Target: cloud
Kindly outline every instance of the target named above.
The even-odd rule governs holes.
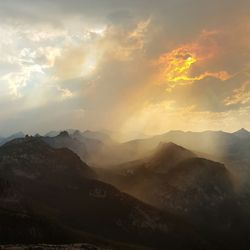
[[[169,52],[162,54],[153,64],[160,69],[159,78],[156,80],[161,84],[167,84],[167,90],[171,92],[171,89],[177,85],[182,85],[191,84],[195,82],[195,81],[199,81],[205,78],[210,77],[216,78],[224,81],[230,78],[231,76],[226,70],[215,72],[205,71],[195,75],[193,68],[197,65],[201,68],[204,64],[206,65],[208,61],[213,59],[216,55],[218,48],[213,36],[217,34],[217,31],[207,32],[209,31],[202,31],[197,40],[189,44],[185,44],[178,47]]]
[[[228,97],[224,100],[225,105],[229,106],[239,104],[245,105],[250,103],[250,81],[248,81],[243,84],[243,85],[236,89],[234,89],[232,95]]]
[[[250,6],[249,1],[243,0],[202,1],[164,0],[126,0],[122,1],[112,0],[84,0],[57,0],[51,1],[12,0],[0,2],[0,33],[2,38],[0,42],[0,104],[10,107],[8,112],[1,111],[2,132],[18,124],[29,131],[50,129],[61,125],[95,129],[106,128],[133,133],[133,126],[138,131],[157,132],[177,128],[184,129],[188,120],[189,127],[198,130],[209,128],[215,128],[225,121],[229,122],[227,128],[236,127],[237,120],[246,122],[249,117],[248,112],[249,99],[248,95],[250,36],[249,16],[247,12]],[[52,116],[49,112],[57,112],[52,107],[58,109],[58,116]],[[33,119],[38,119],[40,123],[36,123]],[[233,122],[228,121],[231,115]],[[81,118],[77,119],[77,111]],[[72,124],[67,120],[72,118]]]
[[[239,127],[239,122],[244,127],[249,127],[250,111],[250,107],[241,108],[238,110],[230,110],[221,112],[201,111],[197,111],[194,106],[190,106],[179,108],[174,101],[164,101],[156,104],[148,104],[141,110],[129,118],[123,125],[120,130],[122,135],[121,140],[125,140],[135,138],[139,136],[143,133],[148,136],[156,134],[156,131],[160,134],[170,130],[196,131],[213,130],[217,131],[222,130],[231,132],[237,130]]]

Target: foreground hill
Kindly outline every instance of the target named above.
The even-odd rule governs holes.
[[[170,214],[162,212],[126,194],[122,193],[112,186],[93,179],[95,174],[78,156],[68,149],[53,149],[40,138],[29,137],[11,141],[0,148],[0,215],[1,219],[0,230],[0,242],[5,243],[22,242],[27,243],[43,242],[58,243],[86,241],[86,234],[96,235],[117,241],[127,242],[152,246],[171,247],[171,249],[188,249],[200,243],[192,232],[192,227]]]

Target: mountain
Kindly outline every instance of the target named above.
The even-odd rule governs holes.
[[[43,140],[43,138],[35,137],[26,137],[13,140],[3,145],[0,149],[0,161],[2,174],[5,173],[5,169],[9,174],[9,171],[16,176],[24,176],[30,179],[35,179],[46,174],[49,174],[49,176],[55,175],[59,177],[62,175],[70,174],[71,176],[73,173],[77,176],[94,177],[94,172],[85,163],[81,161],[79,157],[67,148],[54,149],[54,148],[48,146]],[[74,166],[72,169],[71,165]]]
[[[149,202],[151,202],[145,197],[148,197],[152,190],[153,195],[151,196],[157,198],[157,193],[161,196],[162,192],[154,192],[154,189],[159,189],[158,181],[163,182],[163,188],[169,188],[169,183],[173,180],[168,176],[172,176],[174,172],[183,168],[187,171],[183,178],[185,178],[190,184],[195,185],[194,179],[199,177],[195,176],[202,171],[204,171],[204,176],[207,176],[207,183],[214,181],[209,180],[209,171],[206,172],[206,169],[210,169],[216,172],[215,175],[222,172],[229,183],[231,183],[231,192],[233,189],[230,179],[230,174],[223,164],[211,161],[206,159],[198,158],[193,152],[171,142],[172,143],[160,143],[156,149],[151,155],[138,160],[125,163],[112,168],[110,172],[119,177],[114,179],[111,173],[111,179],[107,179],[108,182],[113,181],[114,184],[119,186],[122,190],[130,192]],[[188,175],[192,177],[194,178],[189,180]],[[178,178],[176,174],[172,179]],[[180,180],[179,186],[182,185]],[[144,190],[145,187],[149,190]],[[221,171],[222,168],[225,171]],[[157,205],[154,202],[153,205]],[[206,181],[205,177],[204,181]]]
[[[76,131],[78,130],[72,129],[67,129],[65,130],[60,130],[62,131],[58,130],[53,130],[48,132],[43,136],[46,137],[53,137],[57,136],[63,131],[69,132],[67,133],[70,135],[71,135]]]
[[[71,137],[67,131],[61,131],[58,136],[52,137],[42,137],[42,140],[54,148],[67,148],[71,150],[77,154],[82,160],[87,160],[89,155],[88,154],[87,148],[85,144],[80,141],[76,139]]]
[[[250,137],[250,132],[243,128],[233,133],[233,135],[237,136],[235,137],[244,138],[242,139],[246,138],[249,139]]]
[[[91,237],[86,235],[93,235],[116,241],[120,241],[157,247],[176,249],[189,249],[196,246],[200,246],[199,236],[194,233],[193,227],[176,216],[159,210],[136,199],[103,182],[93,179],[95,174],[88,165],[81,161],[77,155],[68,149],[57,149],[50,147],[41,137],[27,137],[22,139],[16,139],[0,147],[0,216],[1,220],[0,229],[1,234],[0,242],[4,243],[23,242],[63,243],[68,242],[84,242]],[[64,132],[61,136],[68,136]]]
[[[27,138],[16,139],[9,142],[0,147],[0,216],[1,220],[0,231],[1,232],[0,243],[22,243],[51,242],[60,242],[63,236],[66,242],[75,238],[70,230],[64,228],[48,216],[41,216],[40,211],[36,211],[33,207],[38,197],[34,198],[28,197],[27,192],[38,192],[39,188],[39,182],[52,182],[63,183],[65,178],[71,178],[74,176],[93,176],[94,172],[85,164],[77,156],[67,149],[61,149],[55,150],[49,147],[39,138],[25,137]],[[50,197],[50,188],[48,187],[46,193]]]
[[[83,132],[80,131],[75,129],[66,129],[68,130],[64,130],[69,133],[69,135],[81,136],[87,139],[93,139],[99,141],[103,143],[108,143],[106,144],[114,143],[114,142],[111,138],[109,134],[101,131],[96,131],[86,130]],[[60,134],[61,131],[50,131],[43,136],[48,137],[54,137]]]
[[[151,198],[148,192],[146,192],[150,201],[159,207],[166,209],[178,211],[182,214],[188,213],[196,215],[217,206],[217,203],[220,203],[233,197],[234,193],[233,185],[231,179],[230,174],[224,166],[225,165],[219,163],[200,158],[190,158],[179,163],[169,171],[166,175],[159,178],[160,181],[164,181],[165,185],[159,191],[159,185],[156,191],[152,190],[153,186],[147,188],[151,191]],[[211,215],[215,216],[214,210]],[[154,196],[155,192],[158,196]]]
[[[98,132],[93,132],[93,136],[92,137],[92,132],[89,131],[85,133],[83,133],[78,130],[66,130],[68,131],[62,131],[57,133],[59,134],[55,136],[51,136],[53,135],[51,132],[50,136],[46,136],[42,137],[44,141],[54,148],[61,148],[65,147],[68,148],[80,156],[82,160],[83,160],[91,164],[94,160],[98,158],[99,152],[101,152],[106,146],[108,149],[112,142],[106,138],[101,140],[97,139],[99,134]],[[104,144],[108,142],[108,145]]]
[[[86,147],[88,154],[88,162],[91,162],[91,160],[97,153],[98,152],[105,146],[104,142],[98,139],[84,136],[84,133],[81,133],[81,132],[77,130],[70,136],[74,139],[84,144]]]
[[[174,167],[179,163],[184,160],[195,157],[196,155],[192,152],[182,147],[171,142],[167,143],[160,143],[153,154],[149,159],[147,163],[147,167],[158,173],[166,173]]]
[[[99,176],[104,180],[111,183],[126,192],[160,209],[183,217],[195,224],[198,229],[203,232],[209,232],[209,237],[216,238],[230,237],[234,243],[238,242],[240,235],[246,237],[249,231],[249,216],[243,211],[238,202],[233,181],[233,177],[223,164],[198,157],[190,151],[173,143],[161,143],[152,155],[143,159],[125,163],[112,168],[112,170],[99,170]]]
[[[9,141],[10,141],[17,138],[21,138],[25,137],[25,134],[23,132],[19,132],[17,133],[16,133],[10,136],[5,138],[1,138],[0,143],[0,145],[2,145]]]
[[[223,162],[227,164],[230,168],[230,170],[235,171],[241,166],[246,169],[250,169],[250,155],[247,150],[250,146],[250,142],[249,131],[242,129],[233,133],[229,133],[221,131],[188,132],[178,131],[171,131],[160,135],[156,135],[149,138],[133,140],[110,147],[98,157],[102,158],[101,164],[98,166],[117,165],[126,162],[140,159],[151,154],[161,142],[165,143],[172,142],[193,151],[198,156],[207,158],[211,160]]]
[[[205,159],[199,158],[192,152],[180,146],[173,143],[160,143],[156,150],[151,155],[139,160],[128,162],[114,167],[110,170],[110,174],[104,175],[105,180],[112,183],[120,188],[124,191],[128,192],[145,201],[162,209],[166,208],[170,203],[166,202],[163,198],[165,190],[167,193],[171,189],[179,187],[181,191],[185,192],[189,186],[183,184],[188,183],[194,189],[200,190],[203,188],[203,184],[216,185],[216,189],[220,189],[231,190],[231,194],[233,194],[233,186],[230,173],[222,164]],[[216,179],[217,176],[222,176],[221,179]],[[177,184],[173,185],[176,180]],[[209,196],[209,189],[207,189],[208,194]],[[184,210],[188,210],[187,206]],[[185,169],[185,174],[182,173]],[[213,184],[215,180],[217,183]]]

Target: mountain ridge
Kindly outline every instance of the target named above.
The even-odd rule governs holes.
[[[23,226],[24,235],[30,237],[30,241],[47,241],[49,236],[53,239],[58,239],[58,235],[68,233],[63,228],[71,228],[77,231],[86,232],[108,238],[115,241],[132,242],[140,245],[164,247],[168,245],[175,249],[180,249],[191,244],[200,244],[200,239],[191,240],[186,236],[193,233],[192,226],[173,215],[166,213],[146,204],[131,196],[121,192],[111,185],[94,179],[94,176],[89,174],[89,167],[74,153],[68,149],[56,149],[49,146],[39,137],[27,137],[22,139],[16,139],[0,147],[0,173],[1,179],[7,180],[20,197],[16,202],[14,217],[1,212],[0,217],[5,218],[5,222],[0,227],[0,231],[4,233],[6,242],[11,237],[7,225],[13,225],[14,218]],[[5,209],[13,210],[10,204],[12,195],[6,196],[7,185],[1,184],[0,207],[4,205]],[[17,214],[20,210],[18,206],[22,206],[23,212],[29,216],[23,219]],[[35,232],[40,237],[30,234],[29,226],[36,228]],[[51,219],[55,220],[54,230],[50,223]],[[182,239],[182,243],[177,243],[176,239]],[[9,203],[4,201],[3,197],[7,198]]]

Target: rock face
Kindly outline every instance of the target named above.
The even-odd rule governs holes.
[[[78,156],[68,149],[56,149],[49,146],[39,137],[27,137],[23,139],[16,139],[0,147],[0,217],[1,221],[0,228],[0,243],[14,243],[57,242],[85,242],[94,236],[85,236],[90,234],[118,241],[122,241],[164,248],[168,246],[172,249],[186,249],[200,243],[192,232],[192,227],[170,214],[162,212],[126,194],[122,193],[112,186],[94,179],[95,174]]]

